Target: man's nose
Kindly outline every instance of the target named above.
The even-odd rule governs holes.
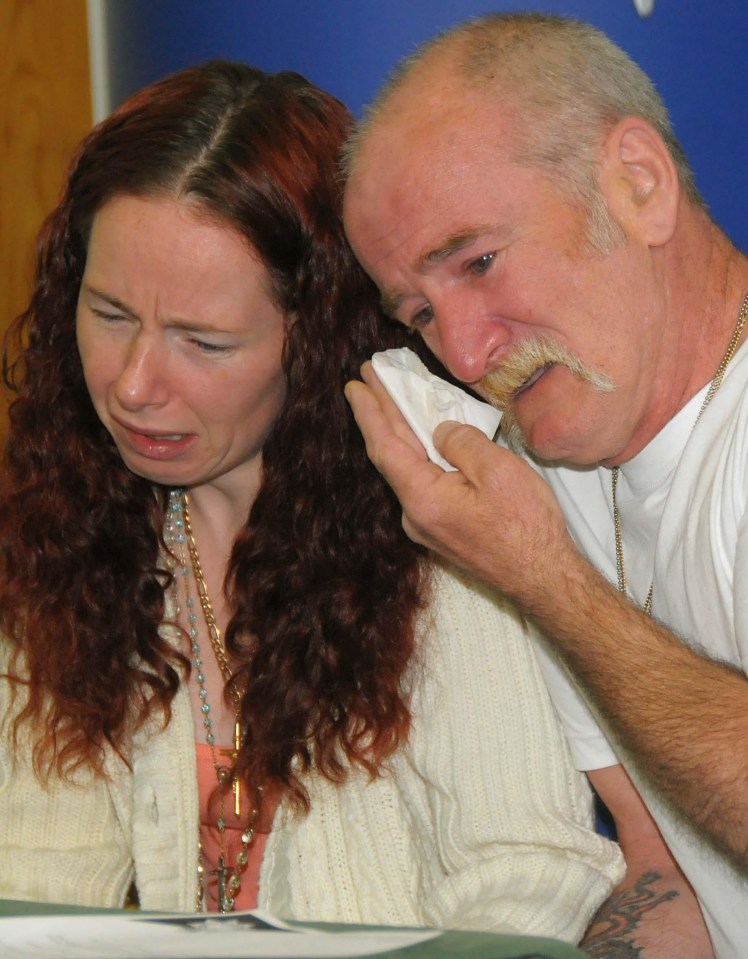
[[[163,350],[150,337],[140,334],[134,338],[125,354],[122,368],[115,385],[115,395],[122,408],[132,411],[136,411],[145,407],[162,405],[168,400],[167,373],[168,362]]]
[[[496,356],[504,353],[510,338],[510,331],[502,321],[488,315],[480,308],[471,308],[470,303],[446,302],[436,309],[435,323],[436,327],[433,348],[443,363],[457,379],[468,384],[475,384],[496,367]]]

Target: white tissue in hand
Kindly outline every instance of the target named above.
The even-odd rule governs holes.
[[[432,438],[433,431],[440,422],[451,420],[477,427],[492,440],[503,415],[493,407],[474,398],[461,389],[432,374],[413,351],[407,348],[399,348],[375,353],[370,360],[377,376],[424,447],[430,460],[447,470],[456,470],[435,449]]]

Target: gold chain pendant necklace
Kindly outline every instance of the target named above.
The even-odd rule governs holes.
[[[226,862],[225,829],[225,795],[230,782],[233,791],[235,816],[239,817],[241,810],[241,789],[239,777],[232,775],[232,767],[218,762],[213,720],[211,716],[198,636],[195,606],[189,587],[190,569],[187,565],[184,547],[187,543],[194,580],[212,648],[224,682],[231,678],[231,670],[215,618],[191,526],[186,493],[182,490],[173,490],[170,495],[165,534],[165,539],[175,558],[179,560],[181,577],[184,584],[185,602],[194,676],[198,685],[206,739],[210,748],[219,789],[220,801],[219,816],[216,824],[219,840],[219,854],[216,868],[209,873],[217,878],[217,901],[219,913],[234,911],[236,897],[241,889],[242,875],[249,863],[249,849],[254,839],[254,826],[258,813],[257,805],[251,808],[248,824],[243,829],[235,868],[231,869]],[[241,694],[235,687],[232,692],[235,712],[234,737],[234,749],[219,751],[235,763],[242,744],[242,734],[240,716]],[[196,908],[201,911],[204,900],[204,868],[200,846]]]
[[[217,625],[199,557],[198,549],[191,526],[187,495],[182,491],[181,501],[184,526],[193,574],[199,599],[214,655],[225,684],[231,678],[232,672],[220,635],[220,631]],[[240,716],[242,696],[234,686],[232,693],[235,714],[234,729],[234,750],[221,750],[232,762],[236,761],[242,745],[242,733]],[[235,815],[239,817],[241,809],[241,785],[238,777],[233,777],[232,782],[235,804]],[[219,779],[226,778],[225,767],[219,767],[222,773],[217,772]]]
[[[742,302],[736,325],[726,351],[719,364],[694,423],[694,427],[719,389],[728,366],[736,351],[748,317],[748,293]],[[623,555],[622,532],[621,520],[617,502],[616,492],[619,475],[619,466],[611,469],[611,486],[618,590],[627,596],[628,588]],[[651,615],[654,585],[654,580],[652,580],[642,608],[647,615]]]

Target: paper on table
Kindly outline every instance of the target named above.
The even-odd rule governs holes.
[[[441,934],[435,930],[404,930],[323,932],[311,929],[296,929],[260,913],[237,913],[229,916],[181,915],[142,916],[135,912],[122,915],[47,915],[3,918],[0,922],[3,959],[156,959],[306,959],[371,956],[424,942]]]
[[[454,471],[454,467],[437,452],[433,444],[433,432],[437,425],[447,419],[475,426],[480,429],[492,440],[500,424],[502,414],[493,407],[472,397],[463,390],[432,374],[413,351],[407,348],[399,348],[375,353],[371,359],[372,367],[390,396],[425,449],[429,459],[447,471]]]

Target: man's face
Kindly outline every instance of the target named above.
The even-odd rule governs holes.
[[[654,269],[645,245],[624,242],[604,256],[590,248],[586,213],[560,195],[541,171],[511,161],[507,147],[514,134],[510,122],[481,96],[466,94],[449,104],[449,93],[409,111],[407,99],[392,119],[380,120],[364,142],[346,192],[345,219],[347,234],[361,262],[381,290],[386,311],[418,333],[455,376],[486,397],[485,376],[500,370],[516,346],[528,340],[552,344],[611,388],[607,392],[557,359],[545,358],[541,347],[536,365],[523,370],[518,385],[509,387],[508,403],[526,445],[544,459],[579,463],[626,461],[648,442],[646,413],[656,401],[655,378],[658,349],[651,308],[655,285]]]

